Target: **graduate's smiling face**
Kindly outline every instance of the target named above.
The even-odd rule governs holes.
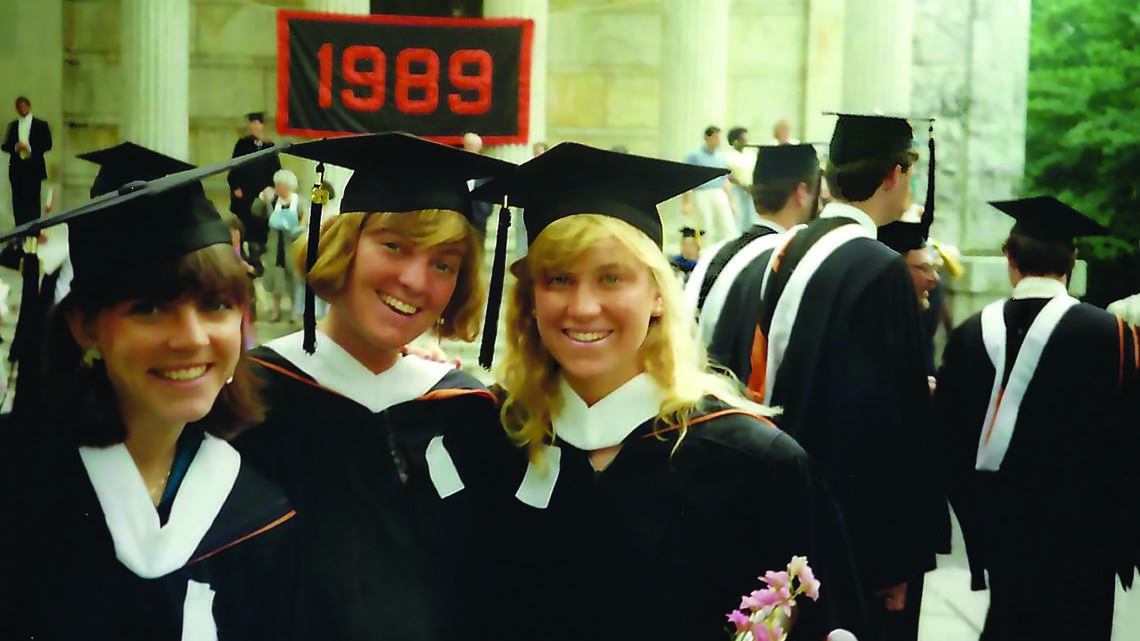
[[[402,347],[430,329],[442,315],[455,290],[467,245],[461,241],[451,241],[425,247],[392,230],[372,228],[361,233],[343,291],[332,303],[329,320],[332,331],[340,333],[333,338],[365,365],[377,360],[362,352],[383,353],[392,356]]]
[[[223,387],[233,375],[242,351],[242,308],[223,300],[187,296],[174,301],[131,300],[114,305],[89,318],[74,310],[68,314],[68,324],[81,348],[96,347],[101,354],[107,375],[115,392],[121,415],[127,428],[176,427],[202,419],[210,412]]]
[[[653,318],[662,315],[662,303],[648,266],[636,258],[632,252],[618,241],[606,241],[589,247],[566,266],[545,268],[536,276],[534,288],[534,311],[538,332],[544,346],[558,363],[567,382],[588,402],[609,393],[644,370],[640,353]]]

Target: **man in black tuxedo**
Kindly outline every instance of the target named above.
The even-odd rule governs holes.
[[[265,188],[273,186],[273,176],[281,167],[277,154],[273,154],[264,159],[242,165],[231,170],[227,178],[231,192],[230,210],[242,223],[246,231],[245,239],[248,244],[250,257],[257,268],[260,264],[260,257],[268,237],[268,220],[254,220],[251,211],[251,206]],[[273,142],[267,139],[264,132],[264,113],[255,112],[247,115],[248,123],[248,134],[236,142],[232,154],[234,158],[259,151],[267,146],[274,146]]]
[[[15,103],[19,118],[9,124],[0,150],[9,154],[9,177],[12,189],[12,200],[15,223],[19,225],[39,218],[41,211],[41,183],[47,177],[44,154],[52,148],[51,129],[46,121],[36,118],[31,113],[31,104],[28,98],[19,96]]]

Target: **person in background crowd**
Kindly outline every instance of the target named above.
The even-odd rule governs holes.
[[[791,137],[791,125],[788,120],[782,119],[775,124],[773,128],[773,140],[768,144],[775,145],[800,144],[800,141]]]
[[[705,232],[691,227],[685,227],[681,229],[680,254],[670,257],[669,262],[682,284],[686,282],[696,266],[701,254],[701,238]]]
[[[488,221],[493,210],[493,203],[476,201],[472,203],[475,228],[480,231],[485,239]],[[462,150],[475,154],[481,154],[483,149],[483,142],[481,137],[472,131],[463,135]],[[482,179],[470,179],[467,184],[472,191],[484,182]]]
[[[542,554],[514,554],[526,571],[527,589],[515,592],[518,625],[550,640],[715,639],[725,635],[725,615],[758,586],[758,574],[785,566],[792,555],[807,555],[825,587],[818,602],[802,600],[790,638],[820,641],[837,625],[862,632],[862,607],[837,513],[803,449],[764,418],[772,411],[744,400],[738,383],[709,372],[702,347],[692,338],[690,313],[682,305],[680,288],[661,249],[662,227],[656,204],[723,172],[564,143],[484,186],[483,197],[519,203],[527,220],[529,251],[510,268],[517,279],[507,302],[507,355],[500,369],[503,425],[529,456],[512,485],[515,520],[509,526],[515,550],[539,547]],[[666,595],[667,605],[639,615],[647,595]],[[762,494],[782,497],[771,511],[755,501]],[[557,603],[561,613],[553,626],[546,604]],[[772,527],[772,519],[795,526]]]
[[[248,465],[224,439],[260,420],[264,412],[242,343],[242,310],[248,299],[246,270],[229,246],[230,234],[194,175],[80,207],[43,223],[67,219],[75,277],[71,290],[55,311],[45,336],[44,401],[35,412],[8,419],[0,452],[0,484],[7,489],[0,501],[0,639],[291,639],[294,585],[292,534],[294,512],[282,492]]]
[[[281,167],[279,159],[275,153],[262,157],[258,162],[243,164],[231,170],[227,178],[230,190],[230,210],[244,224],[250,262],[259,272],[263,269],[261,261],[268,238],[267,219],[254,219],[251,211],[253,204],[273,186],[273,176]],[[254,112],[247,115],[248,126],[247,135],[237,140],[231,156],[235,158],[275,145],[266,137],[264,112]]]
[[[878,227],[899,219],[911,201],[909,173],[918,156],[912,148],[913,131],[906,118],[845,114],[839,116],[830,146],[830,159],[825,176],[835,200],[808,226],[786,236],[773,252],[759,299],[762,310],[754,344],[754,368],[748,384],[768,403],[784,410],[777,422],[819,462],[835,493],[844,518],[875,630],[872,638],[914,639],[918,629],[907,629],[921,603],[923,574],[935,567],[935,551],[949,548],[949,517],[933,463],[933,435],[928,433],[930,394],[913,282],[902,257],[876,240]]]
[[[934,402],[950,499],[964,535],[974,590],[989,589],[990,603],[981,640],[992,641],[1057,638],[1057,611],[1080,613],[1080,639],[1108,641],[1112,635],[1116,576],[1129,588],[1137,560],[1137,433],[1138,366],[1137,329],[1111,314],[1072,298],[1066,291],[1075,261],[1074,238],[1107,235],[1110,231],[1051,196],[990,203],[1016,221],[1004,246],[1013,297],[992,303],[954,330],[944,351]],[[1063,568],[1066,589],[1057,591],[1057,568]]]
[[[341,192],[341,213],[321,227],[319,248],[310,269],[307,242],[298,243],[297,264],[316,294],[331,304],[321,324],[274,340],[253,351],[270,405],[265,422],[239,436],[234,446],[260,470],[282,485],[298,509],[304,583],[298,587],[300,637],[314,640],[453,639],[457,630],[478,630],[479,636],[500,639],[498,610],[507,606],[507,596],[497,586],[503,561],[496,549],[512,540],[495,517],[494,497],[510,498],[509,492],[489,490],[505,466],[496,456],[513,452],[498,423],[494,398],[477,380],[446,365],[400,354],[408,343],[426,332],[470,342],[479,334],[485,298],[481,237],[472,225],[472,197],[466,181],[495,176],[511,164],[400,133],[335,138],[295,145],[290,154],[356,170]],[[316,343],[307,349],[305,336],[311,331]]]
[[[741,127],[734,127],[727,133],[728,148],[723,152],[730,172],[729,176],[731,197],[735,200],[736,226],[737,230],[747,230],[755,223],[756,213],[751,194],[752,177],[757,159],[756,150],[748,144],[748,129]]]
[[[32,115],[30,99],[21,95],[14,101],[18,119],[9,123],[0,150],[9,154],[9,175],[15,224],[20,225],[41,218],[41,186],[47,175],[44,155],[52,149],[53,143],[50,127],[46,121]]]
[[[741,381],[748,381],[748,374],[730,365],[742,347],[745,362],[750,355],[758,314],[758,293],[771,251],[778,242],[779,235],[796,226],[814,219],[818,212],[820,169],[815,150],[809,145],[761,146],[751,179],[753,209],[758,215],[755,223],[739,236],[706,251],[685,290],[686,303],[694,310],[700,326],[700,335],[709,347],[710,354],[717,363],[734,370]]]
[[[535,143],[532,147],[532,157],[536,157],[548,150],[548,146],[546,142],[539,141]]]
[[[727,178],[721,176],[682,194],[682,213],[691,219],[695,217],[695,227],[702,229],[709,234],[709,242],[716,243],[738,234],[735,223],[735,203],[730,194],[731,184]],[[719,150],[721,142],[721,129],[710,125],[704,131],[704,143],[700,149],[689,154],[685,159],[685,163],[718,169],[730,169]]]
[[[252,204],[251,219],[266,226],[268,233],[263,263],[264,269],[262,284],[272,301],[272,314],[268,322],[280,322],[282,313],[282,298],[295,296],[295,282],[297,278],[293,265],[290,249],[294,239],[300,235],[303,229],[301,225],[301,200],[297,190],[297,179],[293,172],[279,169],[273,176],[274,189],[266,192]],[[299,315],[295,304],[290,315],[290,323],[297,324]]]

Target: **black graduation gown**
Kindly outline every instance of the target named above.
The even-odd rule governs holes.
[[[492,625],[505,619],[493,611],[502,601],[496,547],[509,541],[489,497],[509,496],[498,483],[492,490],[492,475],[508,469],[499,457],[516,455],[499,424],[496,400],[475,378],[455,370],[443,377],[428,394],[373,413],[369,408],[317,384],[312,377],[268,347],[252,352],[268,384],[263,392],[270,410],[265,422],[236,438],[235,446],[266,475],[283,486],[298,511],[304,581],[299,587],[303,638],[326,640],[397,639],[401,641],[454,638],[460,633],[495,639]],[[430,476],[425,453],[430,441],[439,434],[466,488],[441,500]]]
[[[214,592],[212,613],[219,641],[290,639],[291,585],[297,580],[292,568],[292,508],[278,488],[243,463],[227,499],[184,567],[157,578],[141,578],[117,559],[115,545],[101,505],[76,447],[65,446],[44,428],[30,439],[19,435],[20,427],[5,423],[5,449],[0,458],[3,493],[0,506],[0,638],[45,641],[88,639],[148,639],[158,641],[182,640],[184,603],[190,581],[207,584]]]
[[[1140,502],[1135,491],[1136,430],[1135,397],[1135,351],[1133,330],[1102,310],[1082,303],[1068,310],[1049,339],[1020,406],[1013,435],[999,470],[993,472],[974,469],[996,372],[983,344],[981,314],[975,315],[954,330],[944,351],[935,401],[949,496],[963,531],[975,590],[986,588],[984,572],[988,571],[991,602],[983,639],[1055,638],[1061,612],[1074,612],[1082,640],[1110,639],[1114,596],[1114,570],[1131,579],[1135,553],[1134,514]],[[1002,311],[1007,332],[1006,381],[1029,327],[1049,299],[1031,298],[1008,302]]]
[[[754,240],[774,233],[778,233],[776,229],[767,225],[755,224],[743,233],[720,246],[712,258],[699,286],[696,309],[699,316],[711,289],[721,275],[724,269],[735,255]]]
[[[254,220],[251,214],[251,205],[263,189],[273,186],[273,174],[282,168],[277,154],[272,154],[266,158],[234,168],[229,172],[227,179],[230,189],[230,210],[242,221],[246,234],[246,240],[251,243],[266,244],[268,232],[268,220]],[[236,142],[232,154],[234,158],[259,151],[267,146],[274,146],[272,142],[265,142],[259,147],[254,136],[244,136]],[[237,189],[242,189],[242,197],[238,198],[233,192]]]
[[[762,307],[760,296],[764,276],[773,250],[769,249],[761,253],[742,270],[734,280],[719,315],[716,319],[712,339],[707,347],[710,360],[732,372],[741,381],[747,383],[752,373],[752,353],[756,328],[759,324]]]
[[[790,437],[757,418],[711,400],[693,418],[690,430],[674,453],[679,431],[665,431],[655,436],[653,420],[643,424],[627,437],[618,455],[603,472],[594,471],[588,453],[561,441],[560,471],[548,506],[544,510],[516,501],[517,541],[523,542],[529,580],[515,591],[530,602],[522,609],[535,618],[528,625],[531,637],[550,640],[727,639],[727,614],[740,606],[741,597],[766,586],[757,578],[769,570],[784,570],[793,555],[806,556],[822,584],[819,602],[800,597],[800,616],[790,638],[820,641],[836,626],[863,633],[865,613],[836,508],[805,452]]]
[[[930,396],[913,282],[903,258],[875,239],[860,237],[839,247],[820,266],[806,286],[768,405],[781,407],[784,413],[775,420],[815,458],[832,488],[844,518],[858,570],[868,593],[912,580],[935,567],[935,550],[949,548],[949,518],[945,498],[937,483],[929,412]],[[818,219],[796,235],[773,273],[762,302],[760,329],[768,337],[776,303],[790,276],[809,248],[829,231],[855,222],[842,216]]]

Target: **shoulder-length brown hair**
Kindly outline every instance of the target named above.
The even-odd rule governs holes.
[[[95,285],[81,285],[70,292],[52,313],[45,336],[42,378],[45,415],[59,422],[61,428],[71,430],[75,445],[102,447],[124,442],[127,428],[121,419],[115,391],[101,360],[88,367],[81,365],[83,350],[74,338],[67,320],[68,313],[78,313],[88,319],[120,303],[132,300],[172,301],[188,297],[205,302],[223,301],[239,308],[247,308],[251,284],[246,269],[229,244],[209,246],[176,259],[139,264]],[[233,437],[239,430],[264,420],[264,409],[259,394],[260,383],[252,371],[247,354],[243,352],[239,358],[232,382],[224,386],[209,413],[199,423],[211,434],[224,438]]]

